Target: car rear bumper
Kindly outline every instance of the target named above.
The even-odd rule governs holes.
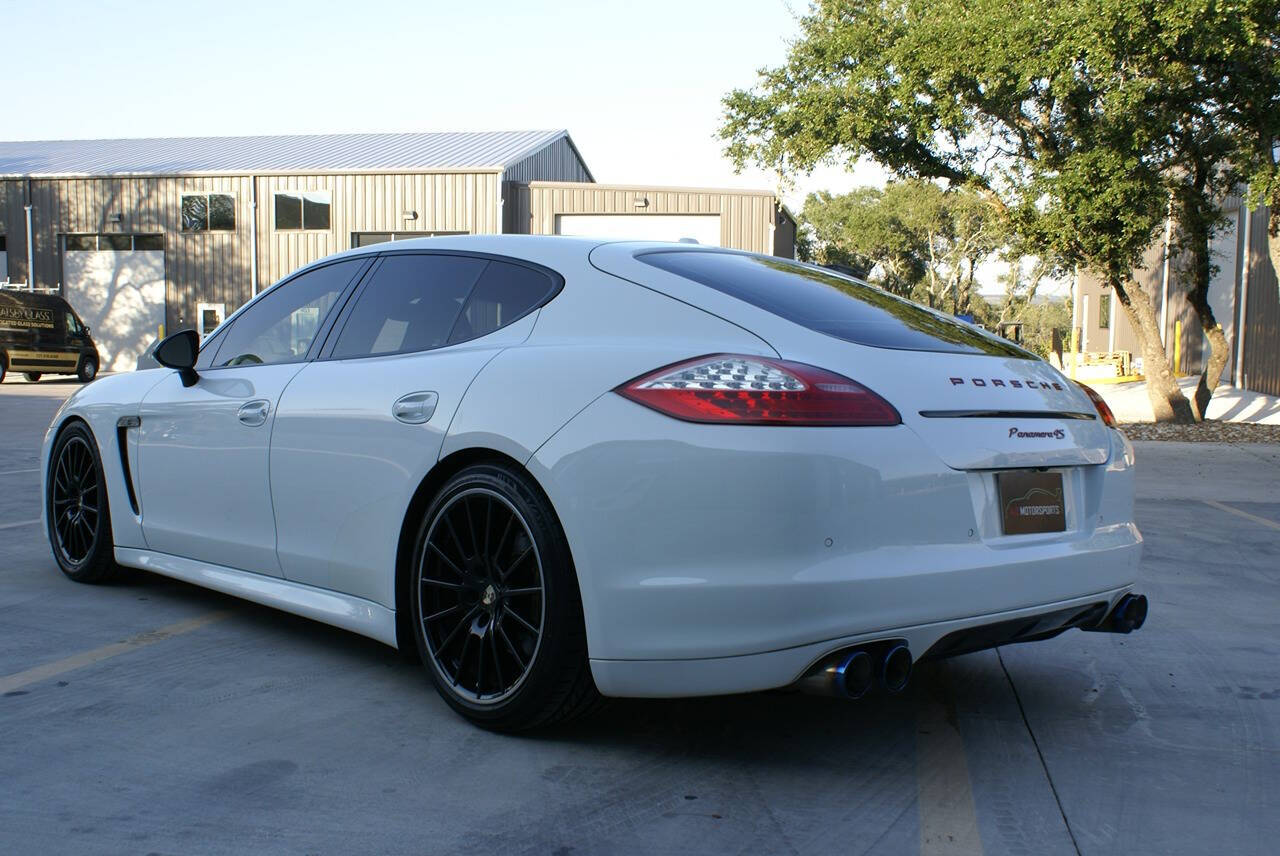
[[[1067,510],[1067,531],[1041,535],[1003,536],[994,472],[953,470],[910,428],[790,428],[701,425],[679,422],[610,394],[590,405],[536,453],[529,467],[551,497],[571,545],[582,592],[592,666],[605,693],[656,696],[736,692],[786,685],[817,657],[852,642],[904,637],[917,659],[947,633],[1025,612],[1046,612],[1095,601],[1113,603],[1135,580],[1143,540],[1133,520],[1132,449],[1117,431],[1106,464],[1062,468]],[[762,666],[738,667],[758,657]]]
[[[963,638],[963,632],[1026,618],[1030,627],[1038,617],[1051,616],[1050,623],[1058,622],[1058,613],[1084,612],[1097,605],[1106,604],[1101,611],[1108,611],[1131,587],[1126,587],[1028,608],[904,627],[889,628],[781,650],[731,657],[666,660],[616,660],[594,659],[590,661],[594,680],[601,693],[613,697],[676,697],[718,695],[758,691],[788,686],[803,676],[810,667],[833,652],[856,645],[888,639],[903,640],[917,659],[930,654],[931,650],[949,638]]]

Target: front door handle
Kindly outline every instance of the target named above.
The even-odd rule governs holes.
[[[393,403],[392,412],[395,419],[407,424],[422,424],[428,422],[434,413],[438,400],[438,394],[433,391],[421,391],[404,395]]]
[[[250,427],[257,427],[265,424],[270,408],[270,403],[265,400],[255,400],[242,405],[238,412],[238,420],[243,424]]]

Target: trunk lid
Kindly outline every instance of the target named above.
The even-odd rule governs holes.
[[[741,326],[767,341],[782,357],[843,374],[881,395],[898,409],[904,425],[919,435],[949,467],[961,470],[1096,465],[1107,461],[1111,447],[1109,431],[1084,391],[1044,361],[1001,340],[993,340],[966,324],[897,299],[873,287],[812,267],[769,257],[667,244],[614,243],[594,248],[590,260],[597,268],[705,310]]]

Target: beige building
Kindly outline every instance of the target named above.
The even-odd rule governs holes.
[[[1268,209],[1248,210],[1240,198],[1231,196],[1224,205],[1227,225],[1218,231],[1211,244],[1212,263],[1216,269],[1209,290],[1209,303],[1230,344],[1231,357],[1223,371],[1222,382],[1280,396],[1280,293],[1267,251]],[[1167,249],[1175,224],[1169,223],[1165,238],[1148,248],[1141,267],[1132,271],[1136,281],[1152,296],[1168,356],[1185,375],[1201,373],[1210,353],[1197,315],[1185,296],[1190,286],[1185,259]],[[1135,359],[1142,356],[1132,325],[1111,292],[1097,276],[1081,270],[1074,300],[1075,325],[1080,334],[1080,351],[1096,353],[1130,352]]]
[[[301,266],[335,252],[370,243],[441,234],[492,233],[573,234],[684,240],[792,257],[796,222],[770,192],[597,184],[566,130],[551,131],[334,135],[31,142],[0,142],[0,280],[62,292],[91,327],[104,353],[104,369],[127,369],[163,328],[195,327],[203,333],[262,289]]]

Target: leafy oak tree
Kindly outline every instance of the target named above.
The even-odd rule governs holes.
[[[869,276],[873,271],[880,285],[892,292],[953,312],[972,313],[976,268],[999,250],[1004,242],[1002,219],[983,196],[963,188],[946,190],[927,180],[890,181],[884,189],[860,188],[846,194],[814,193],[807,198],[801,214],[802,224],[812,230],[805,248],[811,260],[846,265]]]
[[[1264,95],[1234,92],[1232,62],[1251,65],[1239,78],[1269,87],[1267,50],[1276,14],[1274,0],[1088,0],[901,0],[886,2],[819,0],[801,20],[802,31],[782,67],[762,70],[756,87],[726,95],[722,137],[737,164],[754,162],[786,172],[870,156],[901,176],[938,179],[982,193],[1001,214],[1020,242],[1103,275],[1129,318],[1141,344],[1155,418],[1190,422],[1197,414],[1176,384],[1163,348],[1153,298],[1132,278],[1132,271],[1162,226],[1172,197],[1183,218],[1196,202],[1207,226],[1191,238],[1206,245],[1216,222],[1213,206],[1229,164],[1244,164],[1242,141],[1256,154],[1247,165],[1256,187],[1277,173],[1259,155],[1267,138]],[[1215,139],[1204,180],[1197,184],[1188,151],[1204,154]],[[1214,349],[1216,323],[1206,302],[1192,297]],[[1234,139],[1230,144],[1206,131],[1216,122],[1231,119]],[[1232,35],[1250,46],[1235,53],[1213,45]],[[1202,379],[1201,389],[1210,393],[1215,376]]]

